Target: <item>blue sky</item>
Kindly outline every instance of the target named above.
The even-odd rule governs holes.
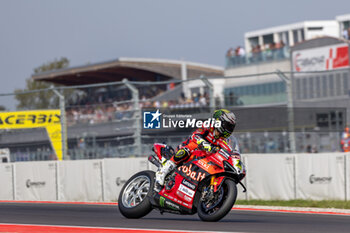
[[[34,68],[44,63],[63,56],[67,57],[73,66],[110,60],[120,57],[141,57],[179,59],[222,66],[224,65],[224,55],[227,49],[232,46],[243,45],[244,32],[274,26],[308,20],[333,20],[335,16],[350,13],[350,2],[346,0],[321,1],[307,0],[280,1],[274,0],[258,1],[246,1],[222,0],[218,1],[198,0],[179,0],[175,1],[161,0],[152,1],[120,0],[62,0],[58,1],[50,0],[0,0],[0,78],[2,82],[0,86],[0,93],[12,92],[16,88],[24,88],[25,80],[31,76]],[[0,105],[6,105],[5,101],[0,100]]]

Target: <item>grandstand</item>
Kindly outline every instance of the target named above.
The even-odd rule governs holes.
[[[66,97],[66,108],[68,131],[68,141],[69,153],[72,159],[124,156],[133,154],[132,144],[134,139],[135,110],[131,99],[132,95],[129,89],[121,84],[94,87],[93,85],[120,81],[124,79],[131,81],[139,81],[148,83],[148,85],[137,85],[142,108],[164,107],[175,108],[199,108],[199,95],[195,102],[191,100],[192,96],[188,96],[188,90],[185,85],[177,85],[178,80],[190,80],[195,78],[223,76],[223,68],[214,66],[191,62],[160,59],[134,58],[118,58],[116,60],[36,74],[32,76],[33,80],[47,82],[65,86],[88,84],[92,85],[87,88],[80,88],[77,95]],[[10,148],[12,160],[49,160],[55,158],[44,130],[40,129],[29,130],[9,131],[2,134],[1,146]],[[158,134],[158,138],[148,135],[156,133],[148,131],[144,136],[144,142],[163,140],[164,136]],[[179,135],[172,132],[164,132],[163,135],[173,134],[175,144],[183,140],[184,135]],[[201,107],[207,103],[207,94],[202,93]],[[152,85],[158,81],[169,81],[168,84]],[[164,102],[163,98],[170,99]],[[148,145],[144,148],[149,150]]]

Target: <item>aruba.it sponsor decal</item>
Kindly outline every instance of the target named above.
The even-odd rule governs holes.
[[[199,181],[203,180],[206,176],[205,172],[201,172],[193,171],[192,168],[193,167],[191,163],[190,165],[183,165],[178,168],[178,171],[182,171],[185,175],[195,181]]]

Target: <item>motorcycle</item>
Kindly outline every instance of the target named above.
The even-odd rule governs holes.
[[[245,167],[241,161],[239,152],[229,151],[219,149],[211,153],[201,150],[195,150],[187,160],[176,168],[166,176],[164,185],[159,192],[154,190],[155,180],[155,172],[149,170],[140,172],[132,176],[124,185],[119,195],[118,204],[121,214],[127,218],[140,218],[145,216],[153,209],[158,209],[161,213],[166,212],[177,214],[193,214],[197,213],[201,220],[206,221],[217,221],[223,218],[232,208],[236,200],[237,194],[237,184],[242,185],[244,193],[246,189],[240,181],[245,177],[246,173]],[[165,160],[170,159],[174,152],[172,148],[164,144],[155,143],[153,147],[154,155],[149,156],[148,160],[153,164],[159,168]]]

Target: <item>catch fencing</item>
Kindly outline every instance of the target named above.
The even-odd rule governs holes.
[[[58,201],[96,201],[115,202],[124,183],[136,172],[149,169],[155,170],[154,166],[147,162],[147,158],[109,158],[111,159],[93,160],[60,161],[23,162],[0,164],[0,200]],[[286,200],[299,199],[324,200],[350,200],[350,153],[322,153],[318,154],[249,154],[243,155],[243,160],[247,168],[247,176],[243,181],[247,188],[247,193],[241,193],[242,189],[239,185],[238,199]]]
[[[118,82],[59,87],[13,93],[0,94],[1,103],[11,102],[10,98],[15,96],[22,105],[17,105],[17,110],[60,109],[62,117],[62,152],[64,160],[97,159],[134,156],[138,157],[148,155],[153,142],[164,142],[175,147],[188,137],[193,129],[182,131],[177,128],[173,130],[154,131],[145,129],[143,115],[144,111],[154,111],[158,108],[162,114],[190,114],[193,118],[204,119],[211,117],[214,109],[226,108],[235,112],[238,122],[235,133],[241,143],[241,150],[245,153],[270,153],[331,152],[340,151],[341,132],[350,118],[346,116],[348,101],[348,90],[350,83],[350,72],[347,68],[334,71],[292,73],[280,71],[223,77],[204,77],[185,80],[171,80],[152,82],[139,82],[126,80]],[[43,129],[22,129],[10,130],[6,127],[0,130],[0,148],[9,148],[12,162],[54,160],[57,156],[51,146],[46,133]],[[304,76],[312,76],[312,80],[317,80],[321,77],[325,84],[330,83],[338,89],[342,87],[341,92],[328,91],[327,86],[307,85],[315,89],[302,89],[302,96],[300,94]],[[292,86],[294,77],[297,85]],[[309,92],[315,94],[305,95]],[[333,94],[327,96],[328,92]]]

